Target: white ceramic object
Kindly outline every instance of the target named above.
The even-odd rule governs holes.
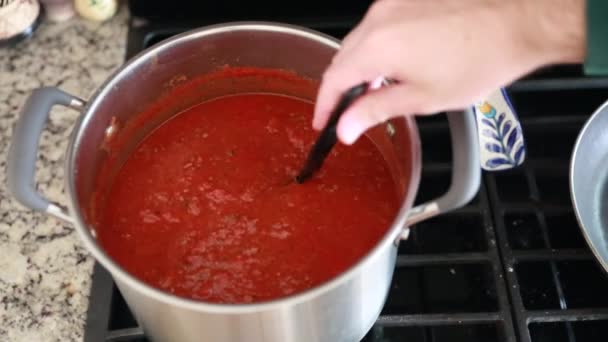
[[[480,161],[482,169],[493,171],[510,169],[521,165],[525,159],[526,151],[524,139],[521,124],[505,90],[501,88],[484,100],[474,104],[474,112],[476,117],[480,150]]]
[[[10,46],[31,36],[38,25],[40,21],[40,5],[38,1],[22,0],[0,0],[0,47],[5,46]]]

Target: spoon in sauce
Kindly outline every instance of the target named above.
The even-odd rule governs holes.
[[[365,94],[369,88],[369,83],[365,82],[353,87],[343,94],[340,100],[332,112],[330,116],[327,124],[320,134],[309,153],[306,161],[295,178],[296,183],[302,184],[313,176],[314,173],[320,169],[324,161],[335,145],[337,141],[336,127],[340,117],[353,102],[361,96]]]

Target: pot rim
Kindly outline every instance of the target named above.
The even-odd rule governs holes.
[[[200,312],[224,314],[243,314],[271,310],[287,305],[296,305],[324,295],[350,280],[366,265],[374,261],[385,249],[398,242],[405,225],[409,210],[412,206],[420,178],[421,158],[420,141],[415,121],[410,115],[403,118],[409,134],[409,148],[412,158],[410,165],[410,179],[404,200],[393,222],[381,240],[361,259],[339,275],[313,288],[284,297],[268,301],[245,304],[224,304],[199,301],[170,294],[147,284],[125,270],[108,255],[98,243],[81,214],[78,201],[74,174],[78,171],[75,167],[75,156],[82,139],[82,129],[93,116],[101,100],[110,92],[114,85],[133,69],[148,61],[161,51],[187,41],[201,39],[206,36],[233,31],[252,31],[281,32],[309,39],[338,51],[340,44],[338,39],[304,27],[284,23],[264,21],[236,21],[207,26],[185,32],[158,43],[139,53],[112,74],[106,80],[91,97],[75,126],[69,142],[66,157],[66,187],[69,198],[69,209],[74,219],[75,227],[88,251],[111,273],[112,277],[145,295],[168,304]]]
[[[601,115],[608,115],[608,99],[601,106],[597,108],[584,124],[577,137],[574,146],[569,167],[569,189],[576,219],[583,236],[586,242],[596,259],[607,273],[608,271],[608,261],[600,250],[598,243],[594,240],[589,231],[592,228],[584,224],[582,215],[580,211],[580,205],[577,199],[577,193],[583,197],[584,195],[580,194],[580,190],[577,192],[577,184],[575,172],[576,165],[581,163],[579,160],[577,164],[578,154],[580,154],[579,150],[583,149],[583,140],[588,139],[589,131],[593,126],[595,121],[597,121]]]

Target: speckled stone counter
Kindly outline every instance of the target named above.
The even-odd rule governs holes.
[[[9,195],[6,188],[6,157],[12,129],[21,106],[32,89],[41,86],[57,86],[66,91],[85,99],[124,61],[128,12],[123,7],[116,17],[102,24],[89,22],[76,18],[64,23],[55,24],[44,22],[32,38],[12,48],[0,49],[0,341],[30,342],[43,341],[81,341],[83,337],[93,259],[80,243],[79,237],[71,226],[19,206]],[[39,187],[48,197],[66,203],[63,187],[63,158],[72,124],[79,113],[65,108],[57,108],[52,111],[49,124],[41,139],[38,175]]]

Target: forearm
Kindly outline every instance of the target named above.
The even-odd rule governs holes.
[[[537,62],[541,66],[549,64],[578,63],[584,62],[586,57],[586,0],[519,0],[522,11],[515,15],[521,15],[520,19],[514,22],[523,22],[522,29],[526,31],[524,35],[530,40],[530,51],[536,54]]]

